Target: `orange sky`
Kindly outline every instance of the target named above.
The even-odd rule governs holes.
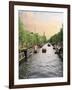
[[[32,12],[24,11],[19,11],[19,14],[20,18],[24,25],[26,29],[27,30],[31,32],[40,33],[38,34],[43,35],[44,31],[47,38],[49,38],[56,33],[58,33],[59,32],[61,27],[62,27],[63,21],[62,23],[63,17],[63,13],[58,13],[54,12],[56,13],[52,12],[34,12],[30,11]]]

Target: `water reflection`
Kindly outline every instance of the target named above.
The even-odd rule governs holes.
[[[38,53],[34,54],[30,57],[28,58],[27,62],[23,62],[19,67],[19,78],[21,79],[36,78],[40,78],[55,77],[62,77],[63,75],[63,63],[60,58],[59,58],[57,54],[55,54],[55,51],[52,46],[48,47],[47,44],[45,45],[40,49]],[[47,52],[46,50],[46,53],[42,53],[42,48],[46,48]]]

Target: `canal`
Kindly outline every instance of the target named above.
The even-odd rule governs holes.
[[[54,51],[52,44],[49,48],[46,43],[43,47],[39,49],[38,53],[34,54],[33,52],[32,56],[30,56],[27,60],[27,62],[24,62],[20,64],[19,69],[19,79],[23,79],[36,78],[43,78],[58,77],[63,77],[63,63],[57,54],[55,54],[55,49]],[[47,50],[46,53],[42,53],[42,48],[47,48],[45,49]]]

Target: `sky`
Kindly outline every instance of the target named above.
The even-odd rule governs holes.
[[[45,32],[45,34],[48,40],[48,38],[49,38],[60,31],[61,26],[62,28],[63,20],[63,13],[62,12],[58,13],[60,12],[52,12],[48,11],[50,12],[46,11],[25,11],[19,10],[19,16],[21,21],[24,25],[26,29],[27,30],[31,32],[38,33],[41,35],[43,35]]]

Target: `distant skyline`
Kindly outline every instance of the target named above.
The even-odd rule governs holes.
[[[37,12],[33,11],[23,11],[19,10],[19,15],[20,19],[24,25],[26,29],[27,30],[31,32],[40,33],[38,34],[43,35],[44,31],[47,38],[49,38],[60,31],[61,26],[62,28],[63,20],[63,13],[59,12],[61,13],[51,12],[39,12],[35,11]]]

